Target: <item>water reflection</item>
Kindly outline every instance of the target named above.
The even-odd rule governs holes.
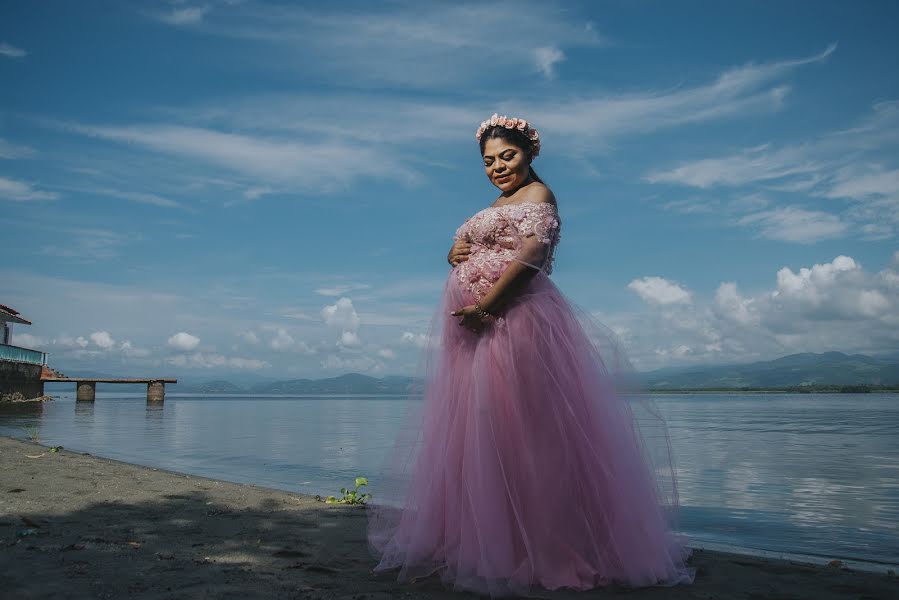
[[[43,413],[45,403],[41,402],[4,402],[0,404],[0,419],[7,417],[32,417],[39,418]]]
[[[89,418],[91,421],[94,413],[94,402],[75,402],[75,409],[76,419]]]
[[[668,421],[678,469],[682,528],[698,543],[717,543],[775,551],[899,562],[899,397],[892,395],[722,395],[655,396],[656,403]],[[48,404],[5,406],[0,413],[0,433],[23,438],[23,427],[39,425],[42,442],[132,462],[230,480],[310,493],[332,494],[361,474],[375,480],[410,405],[404,399],[377,397],[181,397],[169,394],[163,404],[147,404],[145,394],[99,394],[94,403],[75,403],[72,393]]]
[[[669,398],[660,403],[668,416],[678,461],[685,528],[697,538],[715,541],[731,536],[750,541],[761,549],[810,553],[815,552],[896,562],[899,558],[899,472],[899,398],[890,395],[801,397],[786,395],[755,396],[722,395]]]

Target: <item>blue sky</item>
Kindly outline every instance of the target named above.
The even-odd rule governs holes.
[[[760,360],[800,351],[895,352],[899,346],[899,68],[899,6],[892,2],[706,2],[342,3],[339,12],[311,4],[252,2],[84,2],[5,2],[0,10],[0,204],[3,220],[0,302],[20,310],[35,326],[16,328],[16,343],[45,350],[62,371],[224,376],[319,377],[354,371],[378,375],[412,373],[449,267],[444,260],[456,226],[496,197],[481,168],[473,131],[493,112],[528,118],[540,131],[544,147],[534,166],[558,197],[563,226],[553,278],[569,299],[617,332],[638,368]]]

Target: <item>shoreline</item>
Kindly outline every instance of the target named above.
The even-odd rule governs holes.
[[[365,510],[361,507],[326,505],[309,496],[246,484],[237,484],[67,451],[52,452],[49,447],[0,435],[0,590],[20,598],[93,597],[175,598],[213,597],[318,598],[464,598],[473,596],[445,588],[436,576],[410,584],[396,583],[395,573],[371,574],[375,561],[367,551]],[[884,598],[899,595],[899,578],[887,574],[742,553],[695,549],[690,563],[698,569],[694,585],[632,589],[613,588],[579,592],[540,592],[542,598],[604,597],[624,592],[636,600],[647,598],[752,598],[776,596],[802,598]]]

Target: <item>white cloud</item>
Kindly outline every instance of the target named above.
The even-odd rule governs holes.
[[[13,159],[28,158],[34,156],[36,153],[31,147],[15,145],[1,138],[0,139],[0,159]]]
[[[168,345],[181,351],[190,351],[195,349],[200,343],[200,338],[197,337],[186,332],[179,332],[168,338]]]
[[[329,355],[321,360],[320,364],[323,369],[332,370],[349,371],[367,373],[377,373],[384,370],[384,365],[380,361],[368,356],[357,356],[345,357],[334,355]]]
[[[39,250],[39,254],[79,260],[90,261],[111,259],[119,255],[118,251],[121,246],[140,239],[140,235],[95,228],[61,227],[51,226],[46,228],[64,235],[66,243],[58,245],[54,244],[42,246]]]
[[[711,299],[694,298],[692,303],[658,304],[633,313],[601,316],[613,330],[627,332],[627,347],[639,369],[685,364],[764,360],[798,352],[842,351],[875,354],[895,351],[899,346],[899,251],[888,266],[879,272],[866,271],[856,260],[848,256],[838,256],[831,261],[798,268],[783,267],[777,271],[774,287],[750,293],[740,293],[735,282],[722,282]]]
[[[46,339],[24,332],[20,333],[18,332],[14,332],[12,338],[12,344],[18,346],[33,349],[39,349],[48,344]]]
[[[271,188],[266,186],[260,187],[252,187],[244,190],[243,195],[246,199],[251,200],[256,200],[260,198],[265,195],[272,194],[275,190]]]
[[[394,351],[388,348],[383,348],[378,350],[377,354],[382,358],[389,359],[393,359],[397,357]]]
[[[351,11],[309,11],[306,7],[268,3],[240,3],[216,8],[216,21],[204,25],[204,33],[222,35],[262,44],[278,58],[269,68],[284,68],[303,73],[306,77],[327,76],[351,80],[360,85],[400,84],[405,87],[445,87],[478,81],[485,82],[534,65],[530,53],[507,51],[519,47],[523,39],[537,47],[589,47],[604,44],[603,40],[593,27],[585,27],[583,21],[542,2],[520,2],[511,10],[496,10],[491,6],[474,3],[401,3],[381,5],[376,9],[357,8]]]
[[[54,339],[52,344],[66,348],[85,348],[89,345],[89,341],[82,336],[75,338],[65,335],[59,337]]]
[[[832,198],[844,198],[855,199],[870,196],[886,196],[899,195],[899,169],[886,171],[861,173],[843,172],[838,175],[832,188],[822,195]]]
[[[360,177],[385,178],[407,182],[417,180],[417,174],[382,149],[349,143],[345,140],[323,140],[317,137],[312,143],[300,140],[258,136],[167,124],[120,126],[102,126],[75,124],[54,124],[71,132],[116,142],[136,145],[174,158],[195,160],[211,166],[222,168],[262,181],[286,182],[298,188],[328,190],[343,189],[354,179]],[[345,167],[348,160],[355,166],[349,172]],[[136,196],[129,194],[129,199],[136,200]]]
[[[685,303],[691,302],[691,296],[690,292],[680,285],[661,277],[649,276],[639,279],[635,279],[628,284],[628,288],[635,292],[645,301],[653,304],[662,305]]]
[[[317,321],[317,318],[308,314],[302,309],[296,307],[280,308],[279,314],[284,317],[306,321]]]
[[[3,177],[0,177],[0,199],[15,201],[27,201],[54,200],[59,198],[59,194],[53,192],[43,191],[36,189],[29,183]]]
[[[135,347],[130,341],[126,340],[119,345],[120,352],[125,356],[135,358],[144,358],[150,356],[150,351],[147,349]]]
[[[11,58],[20,58],[24,57],[28,54],[25,50],[11,45],[3,41],[0,45],[0,55],[5,56]]]
[[[167,13],[156,15],[159,20],[169,24],[177,26],[194,25],[202,22],[205,16],[211,10],[207,5],[200,7],[187,7],[173,10]]]
[[[361,341],[357,332],[361,321],[350,299],[346,297],[340,297],[334,305],[326,305],[322,310],[322,317],[327,325],[342,329],[341,336],[338,338],[337,345],[344,348],[353,348],[361,346]]]
[[[350,331],[343,331],[339,339],[338,344],[341,346],[350,348],[357,347],[361,346],[361,341],[358,336],[356,332]]]
[[[555,77],[555,65],[565,59],[565,55],[559,48],[552,46],[543,46],[535,49],[535,59],[538,70],[548,79]]]
[[[340,297],[335,304],[325,306],[322,310],[322,317],[327,325],[338,327],[346,331],[356,331],[360,324],[360,319],[353,305],[352,300],[346,297]]]
[[[742,325],[758,324],[759,320],[758,313],[754,310],[753,299],[748,299],[743,297],[738,293],[736,282],[723,282],[719,285],[714,298],[713,309],[720,318],[727,320],[733,320]]]
[[[107,196],[141,204],[145,204],[167,208],[183,208],[179,202],[152,193],[134,192],[105,188],[99,188],[81,189],[66,187],[65,190],[76,191],[81,191],[89,194],[96,195]]]
[[[754,182],[761,182],[794,176],[814,174],[822,168],[821,164],[813,161],[806,156],[806,150],[798,147],[789,147],[773,151],[766,145],[746,149],[737,154],[720,158],[711,158],[689,162],[667,171],[655,171],[646,175],[644,179],[650,183],[675,183],[700,188],[708,188],[716,186],[736,186]]]
[[[689,161],[673,168],[652,171],[643,177],[648,183],[685,185],[702,190],[744,186],[797,195],[805,204],[809,197],[843,200],[845,203],[817,203],[814,211],[800,206],[785,206],[732,219],[735,224],[758,226],[763,236],[774,239],[807,243],[854,233],[869,241],[892,237],[899,228],[899,169],[894,158],[899,141],[899,102],[875,103],[871,113],[863,119],[858,127],[819,135],[803,143],[777,147],[767,144],[745,149],[727,156]],[[691,198],[693,205],[714,207],[719,199]],[[752,211],[751,207],[732,205],[730,213]],[[663,206],[677,210],[684,208],[677,200]],[[748,194],[759,198],[759,192]]]
[[[168,363],[176,367],[189,368],[212,369],[222,369],[229,368],[243,370],[260,370],[271,366],[267,361],[256,359],[252,359],[241,357],[228,357],[220,354],[210,353],[198,353],[189,354],[181,354],[165,359]]]
[[[419,348],[425,348],[428,344],[428,335],[421,333],[415,333],[407,331],[402,333],[400,341],[405,344],[410,344]]]
[[[759,227],[761,237],[782,241],[802,243],[811,243],[826,239],[841,237],[847,233],[849,226],[837,216],[827,212],[806,210],[796,206],[787,206],[750,214],[739,218],[737,223],[741,225]]]
[[[248,330],[246,331],[242,331],[237,334],[242,340],[246,342],[254,345],[259,343],[259,339],[255,332]]]
[[[324,296],[339,296],[355,290],[369,289],[371,285],[358,283],[349,283],[347,284],[339,284],[327,287],[323,287],[315,289],[315,293]]]
[[[522,112],[542,128],[556,136],[568,136],[588,142],[593,149],[596,144],[624,134],[643,133],[692,123],[718,120],[725,117],[744,116],[753,112],[779,110],[789,88],[773,83],[798,67],[823,61],[836,49],[833,44],[820,54],[800,59],[737,67],[724,72],[712,83],[691,87],[682,87],[672,92],[632,94],[617,96],[598,96],[568,100],[555,97],[543,103],[528,103],[522,106]],[[514,105],[501,107],[505,112],[514,113],[520,106]]]
[[[115,344],[115,342],[111,336],[107,331],[96,331],[98,332],[91,333],[89,337],[94,344],[102,349],[111,349]]]
[[[276,351],[283,351],[292,347],[295,343],[294,338],[287,333],[285,329],[279,329],[274,337],[270,340],[270,347]]]

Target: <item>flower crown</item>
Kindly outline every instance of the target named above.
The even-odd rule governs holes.
[[[500,126],[509,129],[516,129],[525,135],[531,141],[531,156],[535,157],[539,154],[540,148],[540,141],[538,131],[530,126],[526,120],[518,118],[511,118],[499,115],[495,113],[489,119],[482,122],[476,133],[476,138],[479,142],[482,136],[488,128]]]

